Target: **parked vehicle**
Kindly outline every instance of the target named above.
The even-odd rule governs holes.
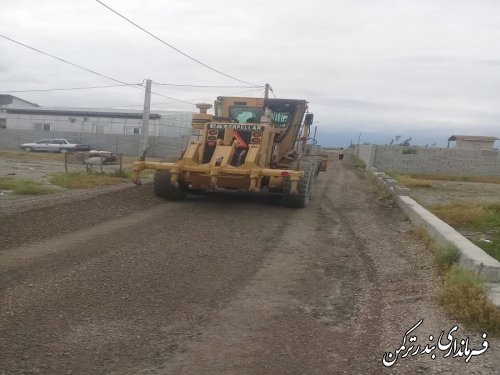
[[[85,144],[73,143],[65,139],[45,139],[32,143],[25,143],[20,146],[21,150],[24,150],[28,152],[33,151],[40,151],[55,152],[64,153],[70,151],[70,152],[81,151],[90,151],[90,146]]]

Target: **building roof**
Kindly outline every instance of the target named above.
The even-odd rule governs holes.
[[[5,105],[12,104],[15,98],[16,99],[23,102],[33,106],[36,107],[40,107],[38,104],[34,103],[28,101],[17,97],[12,95],[6,94],[0,94],[0,106]]]
[[[119,118],[125,118],[138,119],[142,118],[142,110],[105,109],[99,108],[80,108],[46,107],[31,108],[6,108],[6,113],[19,114],[27,114],[50,115],[72,116],[85,117],[96,117]],[[165,111],[150,111],[150,119],[160,119],[162,113],[170,113]],[[177,111],[172,113],[178,113]]]
[[[453,135],[447,140],[450,141],[455,141],[459,140],[464,141],[476,141],[489,142],[499,140],[500,138],[495,137],[491,136],[484,136],[464,135]]]

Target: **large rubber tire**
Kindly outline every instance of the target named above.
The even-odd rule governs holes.
[[[186,192],[178,186],[174,186],[170,181],[171,175],[169,171],[156,171],[155,173],[153,185],[154,185],[154,192],[156,196],[172,200],[183,200],[186,196]]]
[[[281,202],[283,206],[287,207],[296,208],[304,208],[308,206],[312,196],[312,190],[313,186],[316,176],[316,168],[318,168],[316,163],[308,163],[303,166],[304,176],[299,180],[297,188],[298,188],[298,194],[291,194],[291,181],[289,177],[286,178],[283,183],[283,190]]]

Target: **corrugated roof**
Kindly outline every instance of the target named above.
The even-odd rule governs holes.
[[[459,140],[468,141],[480,141],[489,142],[499,140],[499,138],[492,136],[484,136],[464,135],[453,135],[447,140],[450,141],[455,141]]]
[[[32,105],[36,107],[39,107],[39,105],[20,98],[9,94],[0,94],[0,105],[7,105],[12,103],[14,98],[25,103]]]
[[[69,116],[88,117],[128,118],[142,118],[142,110],[114,109],[92,108],[62,107],[39,107],[35,108],[7,108],[5,112],[16,114],[32,114],[55,115]],[[150,113],[150,119],[160,119],[162,114],[186,113],[187,112],[174,111],[170,112],[166,111],[158,111],[152,110]]]

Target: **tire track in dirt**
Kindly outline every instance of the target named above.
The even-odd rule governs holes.
[[[367,180],[347,163],[335,161],[331,169],[319,179],[311,206],[303,211],[279,207],[279,198],[213,194],[191,198],[184,202],[164,202],[153,197],[150,187],[76,200],[76,206],[103,216],[78,219],[66,204],[12,215],[9,225],[19,239],[10,235],[0,256],[0,373],[87,374],[299,374],[385,373],[381,362],[384,351],[398,348],[403,334],[420,318],[425,317],[425,329],[418,334],[423,337],[450,328],[451,322],[441,311],[434,298],[435,275],[430,255],[421,243],[407,233],[411,227],[398,210],[379,203]],[[495,373],[493,356],[498,356],[498,341],[491,341],[492,350],[466,366],[461,359],[432,360],[424,356],[402,360],[386,373]],[[31,233],[31,227],[38,225],[44,230]]]

